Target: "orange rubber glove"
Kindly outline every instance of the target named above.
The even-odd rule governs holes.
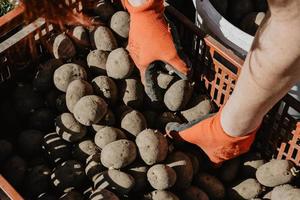
[[[152,76],[154,72],[153,66],[153,62],[157,61],[161,61],[169,65],[180,77],[185,79],[189,75],[190,71],[183,59],[186,59],[179,47],[174,45],[178,40],[173,41],[172,32],[175,30],[170,30],[170,28],[164,17],[164,11],[163,0],[149,0],[143,5],[138,7],[134,7],[126,0],[121,1],[130,14],[130,27],[128,44],[127,48],[133,60],[140,72],[142,81],[145,87],[146,92],[152,101],[158,100],[153,88],[155,84]]]
[[[221,125],[221,110],[214,115],[209,115],[192,123],[188,124],[169,123],[166,128],[167,134],[172,138],[185,141],[196,145],[200,147],[208,156],[212,162],[216,164],[220,164],[225,161],[235,158],[244,153],[248,152],[255,138],[257,130],[254,131],[246,136],[240,137],[232,137],[225,133]]]

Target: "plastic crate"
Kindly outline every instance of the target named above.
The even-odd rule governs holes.
[[[233,91],[240,72],[242,67],[243,61],[230,50],[222,45],[210,36],[205,34],[183,15],[171,6],[166,6],[166,13],[175,21],[184,50],[192,60],[194,69],[199,75],[199,84],[203,85],[217,106],[224,105]],[[297,120],[288,114],[289,107],[300,112],[300,103],[288,94],[268,113],[258,134],[253,148],[259,151],[269,158],[274,157],[291,160],[300,166],[300,124],[297,129],[294,133],[296,126]],[[5,82],[12,81],[24,70],[31,65],[23,62],[34,63],[38,63],[43,58],[43,54],[47,53],[45,46],[52,32],[55,32],[56,27],[48,23],[42,18],[38,18],[11,37],[0,44],[0,86],[5,85]],[[6,192],[11,199],[17,200],[22,199],[13,189],[8,187],[4,180],[0,176],[0,188]],[[86,8],[80,0],[66,0],[67,3],[74,8],[74,12],[80,12]],[[31,54],[26,55],[26,60],[22,60],[18,63],[15,58],[17,53],[21,54],[31,52],[26,50],[33,47],[27,44],[34,44],[35,56],[30,58]],[[21,53],[19,49],[24,49]]]
[[[1,38],[5,38],[5,36],[9,35],[9,33],[16,29],[19,26],[23,23],[23,20],[24,6],[21,0],[18,5],[12,10],[10,11],[6,14],[0,17],[0,41],[2,40]]]

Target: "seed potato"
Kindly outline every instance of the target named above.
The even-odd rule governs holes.
[[[128,12],[122,11],[118,11],[111,17],[110,24],[110,28],[118,35],[123,38],[128,38],[129,34],[130,17]]]
[[[125,130],[129,133],[133,135],[133,136],[137,136],[139,133],[147,128],[147,124],[146,120],[142,114],[138,111],[134,110],[130,110],[132,111],[125,112],[121,120],[121,128]]]
[[[98,149],[95,143],[91,140],[87,139],[88,140],[84,140],[74,145],[73,152],[73,157],[82,162],[83,163],[85,163],[87,158],[92,155],[96,154],[98,150]]]
[[[117,100],[118,94],[118,90],[116,85],[114,81],[110,78],[106,76],[98,76],[92,80],[92,84],[96,95],[97,95],[105,99],[105,101],[111,104],[115,104]]]
[[[69,37],[64,33],[62,33],[55,37],[53,44],[53,54],[56,59],[68,59],[74,57],[76,54],[76,49],[73,43]]]
[[[95,190],[94,190],[90,196],[89,200],[119,200],[119,198],[113,193],[108,190],[99,188]]]
[[[199,188],[195,186],[191,186],[182,192],[182,195],[181,199],[188,200],[209,200],[209,198],[207,194],[202,190]]]
[[[171,192],[163,190],[156,190],[152,192],[145,196],[145,200],[179,200],[179,199],[176,195]]]
[[[126,79],[122,81],[121,86],[120,94],[120,98],[122,98],[124,104],[131,107],[135,109],[138,109],[143,104],[144,96],[144,90],[143,86],[141,82],[135,79],[133,79],[129,78],[131,79]]]
[[[99,174],[104,171],[105,171],[105,167],[102,165],[101,160],[101,155],[100,153],[96,153],[94,154],[89,156],[86,160],[86,165],[85,172],[88,177],[92,180],[95,175]]]
[[[164,190],[170,188],[175,184],[176,180],[176,173],[173,168],[163,164],[156,164],[149,169],[147,173],[147,177],[150,184],[154,189],[159,190]]]
[[[95,45],[96,49],[104,51],[112,51],[117,48],[117,42],[113,34],[110,29],[104,26],[100,26],[94,31],[93,36],[93,41]]]
[[[90,69],[94,74],[98,75],[102,74],[102,75],[106,74],[106,64],[109,53],[105,51],[99,50],[98,51],[97,49],[90,52],[87,57],[87,63]]]
[[[230,199],[237,200],[252,199],[259,196],[262,193],[263,189],[263,188],[256,179],[251,178],[240,182],[239,183],[234,185],[229,189],[229,193]]]
[[[103,149],[106,145],[118,140],[122,139],[126,139],[126,135],[119,129],[112,127],[111,127],[108,126],[101,129],[95,134],[95,138],[94,140],[96,145],[101,149]]]
[[[134,162],[127,171],[127,173],[131,175],[135,180],[135,184],[132,190],[134,192],[141,192],[145,191],[149,184],[148,180],[147,179],[147,172],[149,168],[148,166],[144,164],[139,162]]]
[[[107,126],[112,126],[116,125],[116,119],[114,113],[110,110],[108,109],[107,113],[106,114],[102,119],[101,121],[96,124],[93,124],[92,127],[95,132],[97,132],[101,129]]]

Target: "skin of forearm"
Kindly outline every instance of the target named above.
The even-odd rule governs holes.
[[[222,126],[225,132],[234,137],[246,135],[258,127],[266,113],[289,91],[291,87],[299,81],[300,77],[300,20],[296,18],[277,18],[269,15],[257,33],[252,48],[248,54],[242,69],[238,82],[232,95],[223,109],[221,120]]]

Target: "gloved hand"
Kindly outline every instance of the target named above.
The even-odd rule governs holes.
[[[154,72],[153,66],[153,61],[161,61],[165,63],[175,71],[181,78],[186,79],[190,72],[190,70],[187,65],[183,60],[184,54],[181,52],[180,47],[176,46],[173,40],[170,27],[165,18],[164,11],[163,0],[149,0],[143,5],[138,7],[134,7],[126,0],[121,1],[130,14],[130,26],[128,46],[127,48],[133,60],[140,72],[142,81],[145,87],[145,91],[152,101],[158,101],[160,97],[158,96],[152,76]]]
[[[257,130],[254,131],[246,136],[240,137],[232,137],[225,133],[221,125],[221,119],[222,109],[218,113],[205,116],[205,117],[188,124],[184,124],[172,123],[167,124],[166,129],[167,134],[172,138],[185,141],[196,145],[200,147],[208,156],[212,162],[216,164],[220,164],[225,161],[237,157],[242,154],[248,152],[255,138]]]

